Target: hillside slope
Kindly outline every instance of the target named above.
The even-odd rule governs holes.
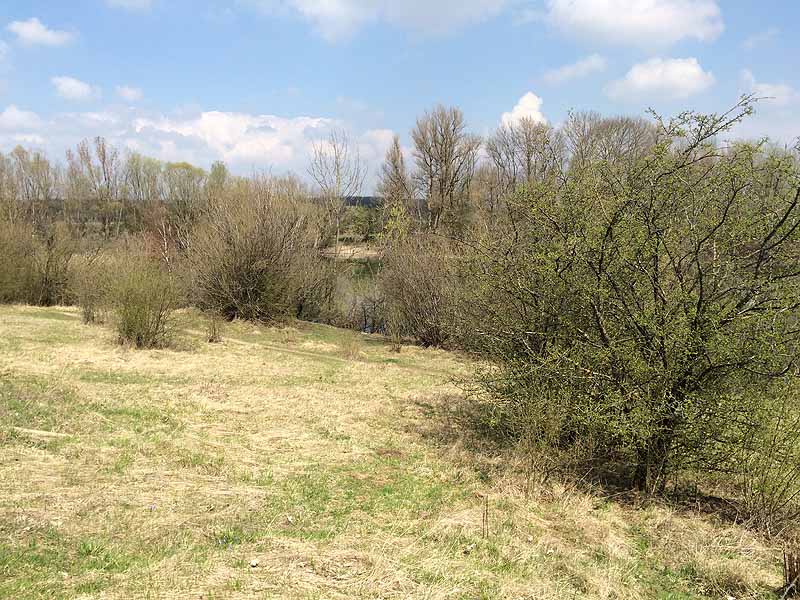
[[[81,326],[77,310],[0,307],[0,598],[270,598],[766,598],[780,583],[778,552],[747,531],[703,515],[652,504],[638,507],[556,485],[527,496],[502,457],[480,451],[453,426],[459,391],[450,380],[469,371],[468,363],[445,352],[408,347],[396,354],[380,339],[307,323],[279,330],[238,323],[227,327],[222,344],[204,344],[201,323],[187,313],[177,350],[136,351],[117,346],[111,328]],[[488,506],[488,534],[483,535],[484,506]]]

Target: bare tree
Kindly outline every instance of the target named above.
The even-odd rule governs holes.
[[[181,250],[186,250],[190,242],[191,233],[205,207],[204,192],[207,179],[207,173],[202,169],[185,162],[179,163],[168,163],[165,167],[163,174],[164,196],[166,202],[168,215],[168,225],[172,231],[172,237],[174,241]]]
[[[115,224],[115,233],[119,234],[125,208],[121,193],[123,178],[118,151],[101,137],[96,137],[91,146],[86,139],[78,145],[75,152],[67,152],[69,186],[73,194],[78,193],[89,195],[87,199],[100,218],[103,236],[111,236],[111,227]],[[84,203],[82,199],[74,198],[80,208]]]
[[[14,162],[11,156],[7,156],[0,154],[0,220],[4,220],[13,224],[19,221],[22,216],[21,208],[17,200],[18,192],[18,186],[14,171]]]
[[[30,152],[18,146],[12,151],[11,155],[13,162],[15,185],[17,193],[17,200],[21,205],[21,210],[28,215],[30,222],[37,228],[43,226],[47,220],[51,201],[56,197],[59,177],[57,169],[39,152]]]
[[[140,208],[146,206],[163,202],[163,166],[159,161],[134,152],[127,156],[124,172],[126,190],[126,194],[132,203]]]
[[[335,236],[335,252],[338,256],[341,222],[348,197],[356,196],[361,193],[366,175],[366,166],[362,161],[357,147],[344,130],[332,130],[327,139],[314,144],[312,160],[308,170],[309,175],[319,188],[327,212],[328,226]]]
[[[560,172],[565,158],[565,146],[564,139],[560,132],[546,124],[540,123],[526,117],[516,123],[502,124],[487,142],[487,153],[498,171],[507,193],[518,184],[544,180]]]
[[[464,230],[470,185],[476,167],[481,141],[479,137],[467,133],[463,113],[457,108],[447,108],[440,105],[417,120],[412,136],[415,147],[414,156],[416,164],[415,180],[420,189],[426,204],[427,228],[433,232],[438,230],[444,218],[451,231],[457,233]]]
[[[579,112],[570,114],[561,129],[567,147],[571,168],[582,168],[592,161],[604,161],[611,165],[632,165],[650,150],[656,139],[657,131],[653,123],[641,118],[619,117],[604,118],[597,112]]]

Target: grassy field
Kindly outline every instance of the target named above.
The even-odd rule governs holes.
[[[223,344],[205,344],[202,321],[187,313],[175,350],[137,351],[118,346],[111,328],[81,325],[77,310],[0,306],[0,598],[671,598],[766,598],[781,584],[778,551],[743,529],[694,512],[653,503],[638,505],[556,484],[527,495],[510,459],[489,449],[456,424],[461,400],[452,379],[469,371],[467,361],[441,351],[407,348],[396,354],[381,339],[307,323],[277,330],[238,323],[226,327]],[[488,535],[483,535],[484,496],[488,496]]]

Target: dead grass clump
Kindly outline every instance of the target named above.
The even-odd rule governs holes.
[[[359,360],[362,356],[362,345],[356,336],[347,336],[342,339],[339,345],[342,356],[350,360]]]
[[[223,324],[223,319],[219,314],[211,312],[207,316],[207,324],[206,339],[208,343],[221,343],[224,325]]]

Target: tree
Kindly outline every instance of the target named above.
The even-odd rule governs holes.
[[[487,143],[487,154],[498,171],[506,192],[511,192],[519,183],[530,183],[543,180],[562,169],[566,156],[564,140],[560,132],[547,125],[525,117],[518,122],[501,125]]]
[[[560,130],[571,168],[579,168],[596,161],[604,161],[612,165],[629,165],[634,163],[652,149],[657,135],[657,130],[654,124],[642,118],[618,117],[605,118],[595,112],[571,112]]]
[[[384,223],[401,213],[414,214],[420,221],[422,216],[419,212],[419,203],[416,202],[413,182],[407,170],[403,153],[400,143],[399,136],[395,135],[392,144],[387,151],[381,170],[378,189],[379,193],[383,198]]]
[[[470,186],[477,162],[481,141],[478,137],[467,133],[463,114],[458,108],[446,108],[440,105],[418,119],[412,132],[416,168],[414,179],[425,202],[427,230],[436,233],[444,223],[451,234],[461,234],[466,225]]]
[[[328,228],[334,237],[335,252],[338,256],[341,222],[348,197],[358,196],[361,192],[366,174],[366,168],[360,157],[358,149],[344,130],[333,130],[325,141],[314,143],[313,155],[309,169],[309,174],[318,187],[327,212]]]
[[[205,207],[204,190],[208,176],[204,170],[185,162],[179,163],[169,163],[165,166],[163,174],[164,196],[169,217],[167,227],[171,233],[171,237],[178,248],[185,251],[188,247],[193,229]]]
[[[67,156],[68,166],[69,188],[74,196],[73,200],[79,211],[83,210],[85,204],[89,204],[89,209],[99,218],[103,235],[108,238],[112,233],[119,235],[126,206],[121,193],[123,181],[122,171],[118,151],[101,137],[96,137],[91,145],[86,139],[78,145],[75,152],[68,151]],[[80,195],[86,194],[85,202]]]
[[[11,153],[15,180],[14,187],[16,191],[20,212],[37,228],[45,228],[51,217],[51,202],[56,199],[59,179],[59,171],[39,152],[29,152],[18,145]]]
[[[14,163],[12,157],[0,154],[0,222],[6,221],[12,224],[19,221],[22,217],[22,211],[18,201],[18,195],[17,182],[14,171]]]
[[[794,155],[769,151],[763,144],[715,144],[753,109],[747,97],[730,112],[720,115],[685,113],[667,122],[656,118],[654,144],[640,153],[628,153],[615,164],[583,152],[563,183],[530,185],[515,196],[522,232],[514,240],[498,236],[485,241],[471,269],[475,293],[467,307],[478,312],[483,324],[471,337],[475,348],[492,359],[497,368],[484,372],[483,387],[500,400],[511,427],[539,436],[549,427],[553,443],[562,445],[590,439],[609,455],[633,463],[633,483],[648,491],[662,490],[668,475],[686,467],[707,471],[730,468],[731,451],[756,426],[754,409],[771,381],[797,374],[800,312],[800,169]]]

